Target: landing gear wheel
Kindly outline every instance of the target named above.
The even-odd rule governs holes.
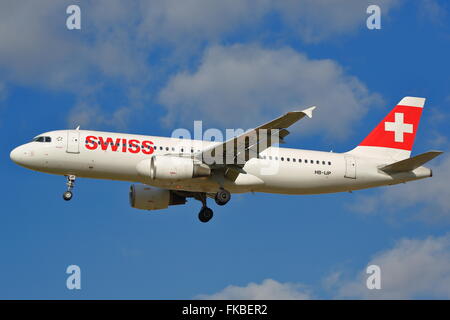
[[[231,196],[230,192],[224,189],[221,189],[216,193],[215,197],[215,201],[218,205],[222,206],[226,204],[230,201],[231,197]]]
[[[203,207],[200,211],[198,216],[200,221],[204,223],[205,223],[211,220],[213,216],[213,212],[210,208],[206,207]]]
[[[74,188],[76,176],[74,175],[66,175],[67,183],[66,182],[67,187],[67,191],[63,193],[63,199],[66,201],[72,200],[73,194],[71,190]]]
[[[72,199],[73,195],[71,191],[67,191],[63,193],[63,199],[66,201],[68,201]]]

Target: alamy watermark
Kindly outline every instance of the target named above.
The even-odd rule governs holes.
[[[369,265],[366,270],[366,273],[369,274],[369,275],[366,281],[366,285],[369,290],[373,290],[375,289],[380,290],[381,288],[381,268],[377,265]]]
[[[367,7],[366,13],[370,15],[367,19],[366,21],[366,25],[369,30],[377,30],[381,29],[381,10],[380,6],[376,5],[371,5]]]
[[[69,5],[66,9],[66,14],[70,15],[66,18],[66,26],[68,30],[80,30],[81,28],[81,10],[79,6],[77,5]]]
[[[70,274],[69,275],[66,280],[66,285],[67,289],[72,290],[77,289],[75,290],[80,290],[81,288],[81,270],[79,266],[77,265],[69,265],[66,270],[66,274]]]
[[[225,135],[221,129],[213,128],[203,129],[202,121],[194,121],[194,126],[193,135],[188,129],[182,128],[176,128],[170,136],[176,140],[175,146],[168,150],[171,153],[179,153],[185,156],[189,155],[197,159],[210,166],[233,165],[243,166],[252,159],[259,159],[263,163],[259,168],[261,175],[272,175],[277,173],[279,168],[279,164],[278,160],[285,160],[279,154],[279,148],[274,148],[268,149],[272,146],[278,146],[282,140],[284,131],[279,129],[253,129],[246,131],[240,128],[236,129],[225,129]]]

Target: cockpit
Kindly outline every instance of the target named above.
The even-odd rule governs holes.
[[[32,142],[45,142],[47,143],[52,141],[50,136],[38,136],[34,138],[33,138]]]

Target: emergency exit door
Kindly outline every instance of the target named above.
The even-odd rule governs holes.
[[[345,177],[347,178],[356,179],[356,162],[353,156],[345,156],[346,168],[345,173]]]
[[[66,152],[71,153],[79,153],[79,140],[80,134],[78,130],[68,130],[67,144],[67,148]]]

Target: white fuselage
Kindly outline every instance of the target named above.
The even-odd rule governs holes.
[[[159,180],[140,175],[136,168],[138,163],[155,155],[173,155],[187,157],[217,142],[212,142],[161,137],[81,130],[61,130],[41,134],[50,138],[51,142],[43,142],[34,141],[18,147],[10,153],[13,161],[29,169],[59,175],[73,175],[80,177],[138,182],[166,189],[199,192],[216,192],[221,186],[233,193],[258,192],[293,194],[316,194],[349,191],[385,185],[390,185],[430,177],[431,169],[420,167],[411,172],[389,175],[378,169],[380,166],[395,162],[395,160],[387,157],[373,157],[366,155],[347,153],[337,153],[295,149],[271,147],[260,153],[260,158],[254,158],[245,163],[242,173],[233,181],[215,176],[178,180]],[[103,147],[97,142],[100,136],[103,140]],[[89,140],[88,136],[98,138]],[[107,137],[112,139],[106,144]]]

